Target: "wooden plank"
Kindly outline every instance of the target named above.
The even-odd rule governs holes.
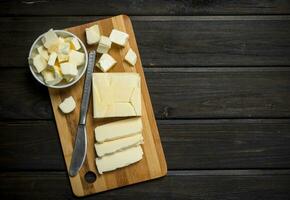
[[[145,70],[145,74],[151,97],[156,117],[160,119],[187,118],[281,118],[290,117],[290,68],[274,68],[182,68],[178,69],[174,68],[149,68]],[[30,74],[28,67],[26,69],[22,68],[2,68],[0,75],[0,85],[2,98],[0,98],[0,119],[51,119],[53,118],[46,88],[37,83]]]
[[[288,200],[290,195],[289,186],[290,188],[290,174],[289,170],[275,170],[265,171],[255,170],[215,171],[200,170],[202,171],[170,172],[168,176],[154,181],[139,184],[128,187],[90,196],[84,199],[88,200],[93,199],[116,199],[120,200],[125,199],[136,199],[137,196],[139,200],[151,199],[204,199],[211,200],[221,199],[228,200],[232,199],[265,200]],[[64,172],[0,172],[0,189],[1,197],[5,199],[67,199],[79,199],[74,197],[70,189],[68,178]]]
[[[169,169],[215,169],[236,168],[240,169],[255,168],[267,169],[276,168],[290,168],[290,119],[267,119],[261,120],[257,119],[253,120],[245,119],[240,120],[236,119],[230,120],[158,120],[158,125],[165,154]],[[1,134],[0,147],[0,171],[13,170],[65,170],[65,167],[55,124],[53,121],[9,121],[0,123]]]
[[[290,65],[290,16],[214,16],[210,17],[206,16],[202,17],[198,16],[186,17],[158,17],[132,17],[134,28],[140,51],[142,60],[144,66],[169,66],[173,67],[188,66],[284,66]],[[27,66],[27,58],[30,46],[37,37],[39,35],[52,27],[60,29],[66,27],[78,25],[90,21],[95,21],[101,17],[4,17],[0,18],[1,29],[0,32],[1,41],[0,56],[0,66],[5,67],[17,66],[15,67]]]
[[[275,1],[269,0],[253,1],[249,0],[241,1],[236,0],[232,1],[221,0],[219,1],[208,1],[204,0],[194,1],[154,0],[143,1],[141,0],[132,0],[118,1],[108,0],[103,2],[92,0],[83,1],[73,0],[69,1],[65,0],[57,1],[41,1],[31,0],[19,1],[13,0],[15,1],[1,1],[0,5],[1,15],[60,15],[117,15],[121,13],[125,13],[129,15],[215,15],[228,14],[226,15],[235,14],[289,14],[290,10],[289,0],[281,0]]]
[[[97,24],[102,35],[109,35],[113,28],[125,32],[129,35],[129,40],[122,49],[112,45],[109,53],[116,59],[117,63],[109,72],[122,72],[137,73],[140,77],[141,96],[140,102],[142,109],[142,114],[141,118],[143,126],[142,134],[144,139],[144,144],[141,144],[143,157],[141,160],[129,166],[102,174],[98,173],[95,162],[96,156],[94,145],[95,143],[94,131],[95,127],[111,122],[116,121],[116,118],[98,119],[93,118],[93,111],[92,94],[86,118],[87,120],[85,127],[87,132],[87,150],[85,160],[83,166],[78,173],[74,177],[70,177],[71,186],[74,194],[79,197],[93,194],[121,187],[162,177],[167,174],[167,166],[163,151],[155,118],[151,102],[137,45],[133,29],[130,18],[124,15],[119,15],[114,17],[108,18],[91,23],[65,29],[74,34],[84,42],[86,42],[85,33],[86,28],[90,27]],[[53,110],[67,170],[69,170],[73,153],[73,148],[75,141],[81,107],[84,83],[84,76],[80,81],[68,88],[62,89],[49,89],[49,94]],[[75,111],[66,116],[59,110],[59,104],[69,96],[73,96],[76,102],[76,107]],[[124,58],[129,49],[133,49],[137,56],[137,61],[134,67],[130,67],[124,60]],[[88,172],[94,173],[98,177],[94,183],[87,182],[84,175]],[[88,51],[92,50],[92,46],[86,45]],[[95,68],[96,73],[101,71]]]

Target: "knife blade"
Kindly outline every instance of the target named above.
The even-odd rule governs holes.
[[[81,168],[84,162],[86,157],[87,147],[86,123],[86,117],[88,109],[90,96],[92,81],[92,75],[94,67],[95,62],[96,52],[92,50],[89,54],[88,59],[88,64],[85,79],[83,91],[81,106],[80,113],[80,117],[78,126],[77,131],[74,148],[70,165],[69,171],[69,175],[72,176],[76,176],[78,172]]]

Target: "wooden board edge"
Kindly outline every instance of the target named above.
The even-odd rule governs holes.
[[[167,175],[168,169],[166,160],[163,148],[162,142],[160,136],[159,130],[154,113],[152,118],[157,131],[156,134],[153,134],[158,138],[154,138],[158,140],[159,152],[159,156],[158,154],[161,170],[161,175],[156,178],[161,177],[162,177]],[[145,80],[145,86],[149,97],[147,102],[151,108],[152,112],[154,112],[153,109],[150,92],[148,88],[146,79],[145,74],[143,70],[143,66],[142,61],[139,50],[137,41],[131,18],[127,15],[125,14],[121,14],[114,17],[119,17],[123,18],[124,22],[129,24],[131,30],[134,36],[136,45],[137,47],[137,52],[136,52],[139,58],[141,63],[142,73],[144,74]],[[149,179],[147,180],[151,180],[153,179]]]

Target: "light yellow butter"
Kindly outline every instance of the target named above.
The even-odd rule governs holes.
[[[133,116],[141,116],[141,96],[140,77],[138,73],[93,73],[93,108],[94,118],[118,117]]]
[[[55,64],[57,57],[57,53],[53,52],[52,52],[49,57],[48,61],[48,65],[49,67],[53,67]]]
[[[120,31],[116,29],[113,29],[109,37],[111,41],[112,42],[116,44],[121,46],[125,46],[125,45],[127,42],[129,38],[129,35],[127,33]]]
[[[33,65],[38,73],[42,72],[47,66],[47,63],[45,59],[39,54],[37,54],[37,55],[33,57]]]
[[[84,64],[85,60],[85,54],[81,52],[79,52],[75,50],[71,50],[69,53],[69,61],[70,63],[74,63],[75,65],[79,66],[83,64]]]
[[[95,149],[98,156],[99,157],[101,157],[105,155],[111,154],[116,152],[121,151],[130,147],[136,146],[143,143],[143,137],[141,133],[139,134],[128,137],[119,139],[112,141],[101,143],[96,143],[95,145]]]
[[[68,81],[69,81],[73,78],[77,76],[78,72],[77,67],[76,65],[72,63],[67,62],[65,63],[61,63],[60,66],[61,71],[64,76],[64,78]]]
[[[37,49],[38,53],[47,61],[49,57],[48,52],[44,47],[45,46],[39,46]]]
[[[117,63],[115,59],[113,57],[106,53],[104,53],[100,58],[98,62],[97,61],[96,66],[102,70],[103,72],[107,72],[109,70]]]
[[[98,126],[95,129],[95,139],[98,143],[102,143],[108,141],[116,140],[117,139],[135,135],[140,134],[141,134],[143,128],[142,127],[142,120],[139,116],[138,118],[133,118],[122,120],[121,120]]]
[[[97,52],[103,54],[108,52],[111,47],[111,40],[107,37],[105,36],[101,36],[99,42],[97,49]]]
[[[113,154],[105,156],[100,158],[96,158],[96,165],[99,173],[102,174],[103,174],[103,172],[111,171],[116,169],[124,167],[137,162],[142,159],[143,155],[143,151],[140,145],[139,145],[135,147],[132,147],[123,151],[117,152]]]
[[[99,27],[98,25],[94,25],[90,27],[85,29],[87,42],[89,45],[96,44],[100,39],[100,34]]]
[[[76,104],[72,96],[69,97],[65,99],[64,100],[59,106],[60,110],[65,114],[67,114],[71,112],[75,109],[76,105]]]
[[[125,59],[130,65],[135,66],[135,65],[137,61],[137,56],[135,52],[130,48],[125,56]]]
[[[51,30],[50,30],[44,34],[43,38],[42,39],[43,44],[48,50],[50,52],[56,49],[59,43],[59,40],[57,35],[53,30],[52,28]]]

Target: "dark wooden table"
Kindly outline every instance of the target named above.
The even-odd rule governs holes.
[[[242,1],[210,0],[182,1],[168,0],[107,1],[103,3],[95,0],[58,0],[0,0],[0,134],[0,199],[77,199],[73,196],[69,183],[47,90],[36,82],[30,74],[27,63],[27,57],[30,46],[36,37],[50,28],[63,28],[123,13],[131,16],[139,47],[168,165],[168,176],[161,179],[91,196],[85,199],[224,199],[290,199],[290,0],[246,0]]]

